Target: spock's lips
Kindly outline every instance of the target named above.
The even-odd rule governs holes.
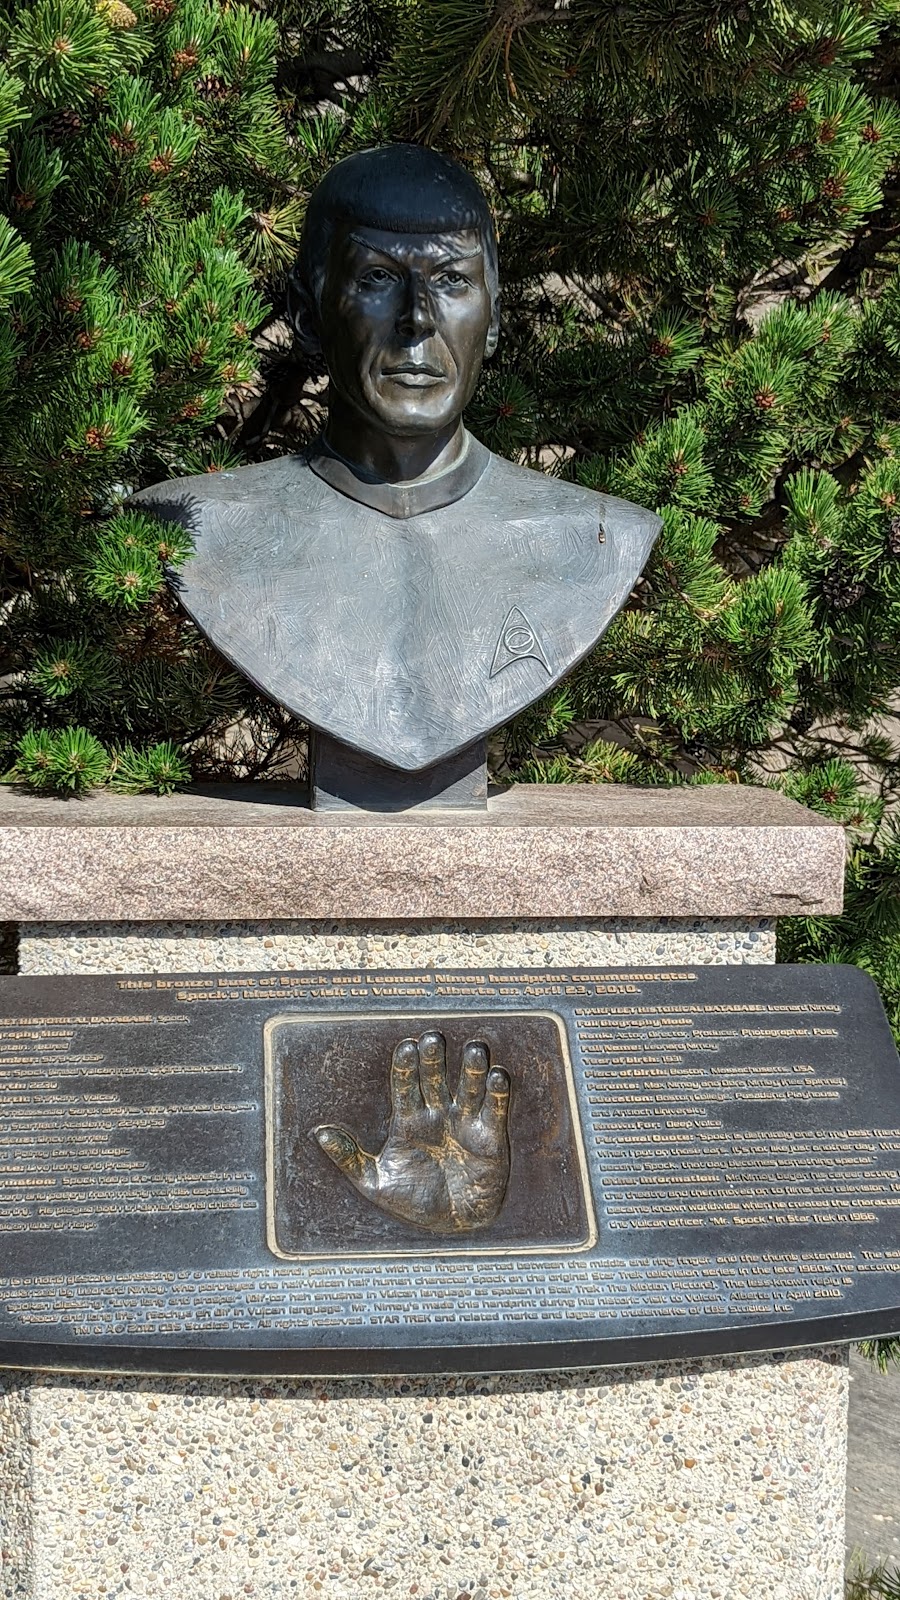
[[[428,386],[447,381],[447,374],[438,368],[427,364],[406,362],[381,369],[383,376],[409,386]]]

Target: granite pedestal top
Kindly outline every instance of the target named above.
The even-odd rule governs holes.
[[[164,798],[100,795],[66,802],[0,789],[0,921],[41,922],[298,918],[717,917],[827,914],[841,910],[845,846],[842,829],[774,791],[742,785],[652,791],[621,786],[517,786],[497,793],[481,813],[312,813],[288,787],[255,784],[201,787]]]

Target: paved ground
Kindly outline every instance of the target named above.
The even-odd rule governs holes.
[[[885,1376],[856,1352],[852,1350],[849,1425],[849,1451],[847,1489],[847,1549],[849,1558],[855,1551],[863,1551],[869,1566],[883,1560],[900,1568],[900,1367],[894,1366]]]

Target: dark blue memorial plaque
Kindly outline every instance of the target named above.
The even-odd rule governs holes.
[[[692,969],[388,971],[0,979],[0,1365],[56,1368],[200,1372],[313,1373],[528,1369],[794,1347],[900,1329],[900,1064],[874,984],[852,967],[722,967]]]

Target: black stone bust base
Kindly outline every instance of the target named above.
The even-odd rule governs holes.
[[[412,810],[486,810],[488,793],[485,740],[477,740],[456,755],[415,773],[389,767],[324,734],[316,731],[310,735],[309,805],[315,811],[356,810],[373,813],[400,812]]]

